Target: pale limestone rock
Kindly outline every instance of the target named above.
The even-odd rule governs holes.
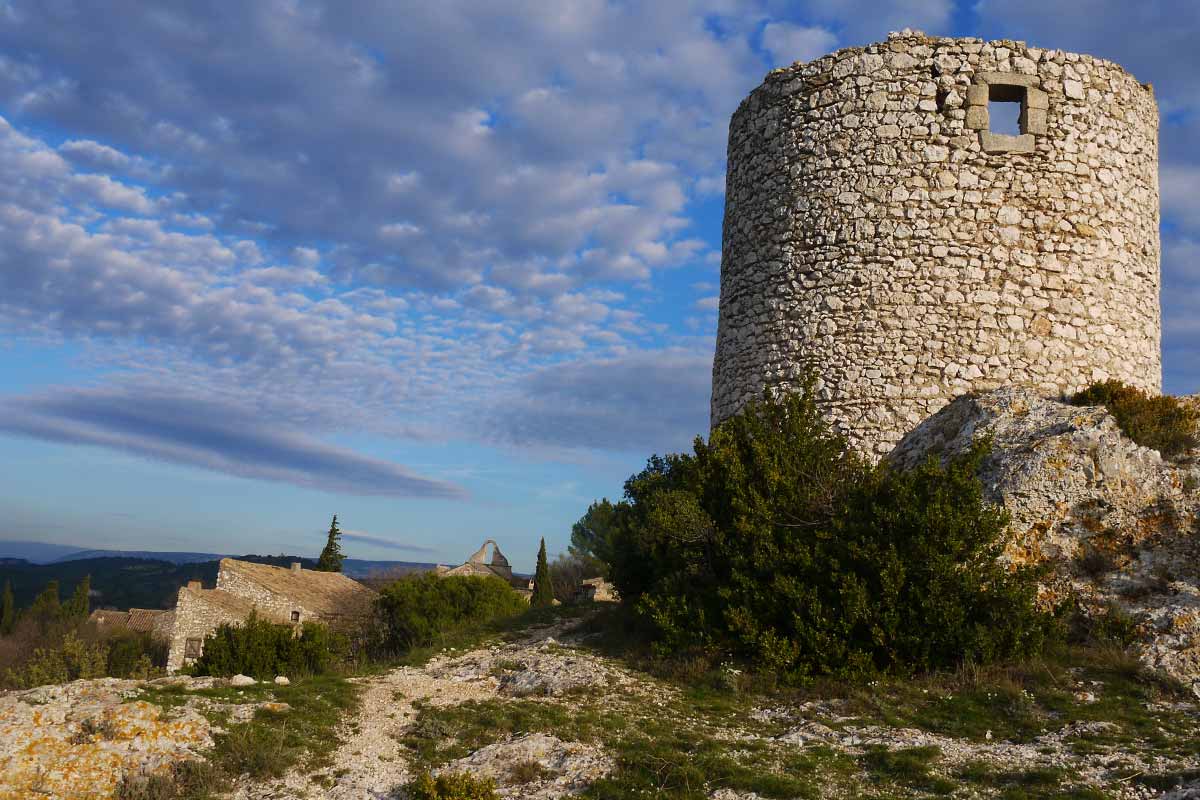
[[[1136,444],[1122,434],[1113,417],[1103,408],[1082,408],[1044,397],[1035,389],[1010,387],[958,398],[910,432],[887,458],[898,467],[911,467],[932,454],[944,458],[963,453],[975,442],[991,436],[992,448],[979,473],[989,498],[1004,505],[1011,515],[1012,538],[1005,557],[1021,562],[1051,562],[1056,577],[1046,586],[1049,597],[1060,596],[1070,587],[1092,604],[1116,603],[1140,622],[1141,656],[1148,665],[1200,686],[1200,452],[1175,462],[1166,462],[1157,451]]]

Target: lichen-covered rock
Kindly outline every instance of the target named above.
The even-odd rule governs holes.
[[[0,694],[0,800],[39,797],[108,799],[125,773],[152,772],[182,758],[194,757],[212,744],[208,720],[190,708],[175,709],[169,717],[157,706],[131,699],[137,695],[140,682],[105,678]]]
[[[1013,538],[1006,555],[1019,563],[1049,561],[1054,564],[1058,582],[1047,587],[1051,593],[1073,588],[1086,602],[1119,604],[1140,623],[1144,661],[1189,682],[1200,682],[1200,494],[1200,469],[1194,457],[1178,462],[1165,462],[1157,451],[1138,445],[1122,434],[1114,419],[1104,408],[1081,408],[1041,396],[1033,389],[1008,387],[983,394],[962,396],[910,432],[887,458],[896,465],[909,468],[930,455],[949,457],[962,453],[983,436],[992,438],[992,450],[981,466],[981,478],[990,498],[1005,505],[1012,517]]]
[[[476,777],[488,777],[496,779],[501,797],[528,800],[546,800],[578,793],[613,769],[613,761],[599,746],[561,740],[554,736],[542,733],[533,733],[484,747],[469,756],[453,762],[444,769],[450,772],[465,771]]]

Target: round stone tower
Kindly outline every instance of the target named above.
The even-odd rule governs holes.
[[[819,378],[819,398],[830,418],[864,453],[885,455],[905,433],[959,394],[1010,384],[1030,384],[1053,396],[1111,377],[1157,393],[1161,385],[1159,197],[1157,167],[1157,110],[1152,91],[1115,64],[1084,55],[1028,47],[1024,42],[936,38],[906,31],[880,44],[850,49],[774,71],[740,105],[730,124],[720,303],[711,410],[714,426],[769,388],[787,389],[810,367]]]

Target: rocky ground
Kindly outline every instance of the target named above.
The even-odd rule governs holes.
[[[177,759],[197,756],[213,745],[209,713],[232,712],[233,719],[244,718],[254,711],[254,705],[214,703],[200,696],[190,697],[181,707],[169,709],[138,699],[146,686],[173,686],[194,690],[212,687],[213,679],[166,679],[153,682],[105,679],[42,687],[26,691],[0,693],[0,800],[23,798],[110,798],[123,773],[158,770]]]
[[[246,730],[241,758],[252,761],[257,744],[287,737],[252,737],[254,724],[307,733],[298,747],[310,754],[274,778],[237,778],[229,791],[236,800],[404,798],[404,785],[421,770],[463,772],[494,779],[503,798],[654,797],[717,800],[867,797],[1200,799],[1200,457],[1170,462],[1126,439],[1103,409],[1075,408],[1016,388],[960,398],[909,435],[890,457],[899,464],[959,453],[984,436],[994,443],[982,470],[986,491],[1012,513],[1015,537],[1008,558],[1052,561],[1058,577],[1046,586],[1049,600],[1070,592],[1097,608],[1118,607],[1133,625],[1133,650],[1080,650],[1053,661],[862,686],[832,685],[800,691],[769,690],[733,668],[655,677],[607,654],[613,629],[565,608],[556,617],[414,664],[351,680],[359,701],[354,705],[343,681],[238,688],[207,681],[90,681],[0,695],[0,798],[106,798],[126,773],[152,773],[181,758],[215,758],[226,730]]]
[[[658,679],[604,655],[581,620],[565,617],[428,661],[357,679],[360,703],[337,727],[341,742],[321,768],[303,761],[277,780],[237,780],[230,795],[238,800],[404,798],[402,787],[420,769],[463,771],[494,778],[503,798],[619,797],[648,796],[742,800],[764,797],[953,797],[1200,798],[1200,705],[1185,692],[1137,675],[1136,666],[1112,654],[1083,658],[1076,666],[1052,665],[798,694],[747,691],[735,669],[678,683]],[[204,755],[216,730],[250,718],[272,687],[245,691],[188,678],[173,682],[87,681],[0,696],[0,798],[109,798],[121,772],[156,770],[172,759]],[[290,710],[275,705],[282,726]]]
[[[1050,561],[1057,578],[1046,587],[1050,598],[1057,601],[1070,592],[1094,608],[1114,606],[1129,614],[1136,625],[1141,655],[1146,664],[1200,689],[1200,451],[1169,462],[1152,449],[1140,446],[1122,434],[1115,419],[1102,407],[1077,407],[1041,396],[1032,389],[1012,387],[960,397],[907,435],[888,458],[895,463],[908,467],[931,455],[946,457],[962,453],[975,442],[990,437],[993,446],[982,467],[982,480],[990,498],[1009,509],[1015,536],[1008,553],[1016,561]]]

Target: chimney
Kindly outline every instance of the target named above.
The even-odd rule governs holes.
[[[296,573],[300,573],[302,568],[301,562],[292,562],[290,566],[291,572]]]
[[[202,587],[202,582],[197,580],[189,581],[188,580],[187,587],[190,590],[200,590]]]

